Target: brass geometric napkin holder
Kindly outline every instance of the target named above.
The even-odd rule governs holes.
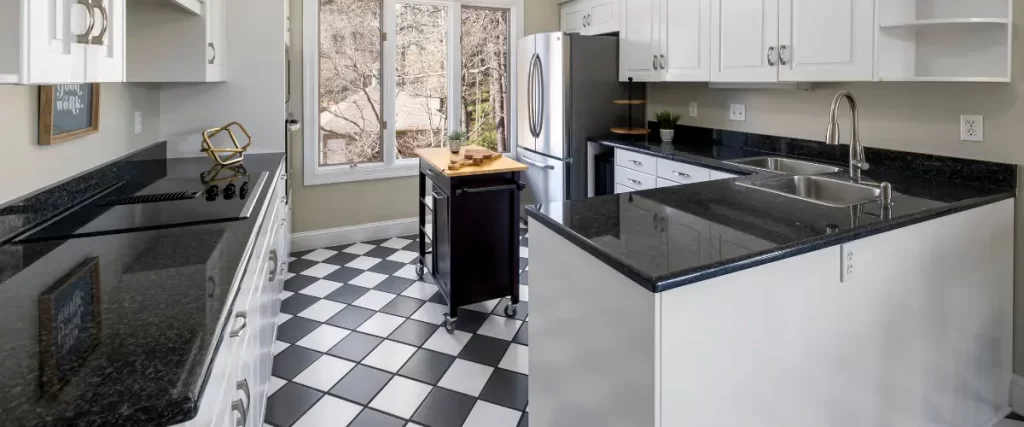
[[[244,152],[248,149],[252,142],[252,138],[243,125],[237,122],[232,122],[222,127],[208,130],[203,133],[203,139],[201,151],[206,153],[215,161],[221,165],[231,165],[242,161],[244,157]],[[234,146],[233,148],[215,148],[209,139],[225,131],[227,132]],[[244,133],[248,140],[244,146],[240,146],[234,134],[229,127],[236,126]]]

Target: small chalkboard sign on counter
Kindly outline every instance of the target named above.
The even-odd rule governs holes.
[[[55,283],[40,296],[39,306],[40,356],[41,386],[44,395],[53,396],[74,376],[99,343],[101,334],[101,310],[99,262],[98,258],[90,258],[79,265]]]
[[[99,128],[100,88],[99,84],[91,83],[83,84],[65,84],[40,87],[39,104],[39,145],[49,145],[66,141],[98,132]]]

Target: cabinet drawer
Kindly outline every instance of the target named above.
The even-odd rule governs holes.
[[[616,165],[625,168],[630,169],[654,176],[657,170],[657,158],[650,156],[620,149],[615,149],[615,159]]]
[[[654,176],[638,172],[634,170],[618,166],[615,167],[615,183],[619,184],[638,190],[643,190],[656,188],[656,180]]]
[[[661,159],[657,159],[657,177],[684,184],[694,183],[706,181],[710,179],[709,171],[711,170],[687,164]]]
[[[619,184],[615,184],[614,190],[615,194],[626,193],[635,191],[635,190],[629,187]]]
[[[669,180],[668,180],[661,178],[657,178],[656,180],[657,184],[657,188],[661,188],[677,186],[682,185],[680,183]]]

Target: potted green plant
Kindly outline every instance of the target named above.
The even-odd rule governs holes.
[[[667,110],[663,110],[655,113],[655,119],[659,126],[661,140],[664,142],[672,142],[674,137],[675,126],[681,118],[681,115]]]
[[[451,153],[458,153],[460,150],[467,136],[465,132],[461,131],[452,131],[448,136],[448,145]]]

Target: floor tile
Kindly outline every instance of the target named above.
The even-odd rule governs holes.
[[[268,399],[266,408],[265,421],[276,426],[291,426],[324,395],[323,394],[295,383],[288,383],[283,386]]]
[[[300,258],[304,255],[310,252],[312,252],[312,250],[305,250],[303,251],[295,251],[290,254],[290,258]],[[411,239],[414,240],[416,239]]]
[[[380,239],[372,240],[364,242],[365,243],[376,247],[381,245],[388,240],[390,239],[388,238],[383,238],[385,239]]]
[[[360,256],[359,255],[341,252],[337,252],[336,254],[322,261],[326,263],[336,265],[343,266],[356,259]]]
[[[384,292],[395,294],[400,294],[406,290],[415,280],[392,276],[388,276],[388,277],[375,286],[374,289]]]
[[[413,240],[399,237],[395,237],[397,238],[392,238],[381,244],[381,246],[394,249],[401,249],[413,241]]]
[[[472,334],[457,330],[450,334],[442,327],[437,329],[431,337],[424,343],[423,348],[429,349],[452,355],[458,355],[471,337]]]
[[[529,279],[528,281],[529,271],[523,271],[520,275],[519,282],[520,284],[529,285]]]
[[[490,315],[481,312],[460,308],[458,311],[458,316],[455,325],[456,329],[471,333],[476,333]]]
[[[412,421],[433,427],[461,427],[471,412],[476,400],[469,396],[439,388],[434,388],[413,416]]]
[[[499,339],[477,334],[472,336],[458,356],[459,358],[482,364],[488,366],[497,366],[505,355],[510,343],[506,341]]]
[[[416,348],[408,345],[389,340],[385,340],[363,359],[361,363],[376,368],[393,373],[399,371],[409,358],[416,352]]]
[[[436,285],[420,281],[416,281],[408,288],[402,292],[402,295],[422,300],[426,300],[433,296],[433,295],[439,291]]]
[[[515,319],[507,318],[503,316],[490,315],[476,333],[510,341],[513,339],[516,333],[523,322]]]
[[[375,247],[375,246],[364,243],[356,243],[344,249],[342,252],[354,254],[358,255],[362,255],[371,250]]]
[[[321,279],[300,291],[301,294],[322,298],[329,294],[338,288],[342,286],[342,283],[337,282],[325,279]]]
[[[301,259],[297,259],[294,261],[289,262],[288,267],[289,272],[297,274],[310,268],[318,264],[317,262],[308,260]]]
[[[419,249],[419,242],[418,240],[410,243],[405,247],[402,249],[418,253]],[[428,251],[431,247],[429,240],[428,239],[426,248]]]
[[[524,322],[517,333],[512,342],[526,346],[528,346],[528,338],[529,322]]]
[[[364,405],[368,404],[373,398],[384,386],[391,378],[393,374],[360,364],[357,365],[329,391],[330,394]]]
[[[418,258],[418,253],[410,251],[403,250],[399,250],[384,259],[397,262],[404,264],[407,264]]]
[[[529,252],[527,247],[521,247],[520,250],[520,255],[519,253],[520,258],[529,258]]]
[[[408,265],[403,267],[397,272],[392,275],[398,277],[414,280],[418,280],[420,277],[416,272],[416,264]]]
[[[389,339],[411,345],[417,347],[422,346],[432,335],[437,330],[438,326],[415,320],[409,319],[403,322],[397,329],[388,336]]]
[[[291,344],[280,341],[275,341],[275,342],[273,346],[273,353],[275,356],[285,349],[291,345]]]
[[[460,359],[456,359],[452,365],[439,382],[438,386],[463,393],[472,396],[477,397],[482,390],[495,368]]]
[[[406,363],[398,372],[398,374],[432,385],[436,385],[447,371],[455,360],[454,356],[449,355],[425,349],[418,349]]]
[[[283,386],[288,383],[288,381],[277,377],[271,376],[268,391],[268,396],[272,395]]]
[[[296,423],[293,427],[312,427],[335,426],[345,426],[355,418],[363,408],[360,406],[328,395],[322,398],[306,413]]]
[[[272,374],[282,379],[291,380],[322,356],[320,353],[304,348],[296,346],[291,346],[275,356],[272,367]]]
[[[305,310],[299,313],[297,316],[320,322],[323,322],[331,318],[341,310],[347,306],[344,304],[328,300],[320,300]]]
[[[527,375],[529,374],[528,369],[528,347],[518,344],[512,343],[509,348],[498,367]]]
[[[379,258],[366,256],[360,256],[360,257],[352,261],[345,265],[346,267],[363,270],[368,270],[372,267],[383,260]]]
[[[369,256],[381,259],[385,259],[395,253],[398,249],[394,248],[390,248],[381,246],[378,246],[364,254],[365,256]]]
[[[491,375],[480,394],[479,398],[490,402],[522,411],[526,409],[528,396],[528,376],[503,369],[496,369]]]
[[[412,380],[397,376],[394,376],[391,380],[370,403],[369,407],[406,419],[410,418],[423,401],[431,391],[431,386]]]
[[[356,332],[352,332],[326,353],[349,360],[357,362],[361,361],[384,340],[381,338]]]
[[[408,317],[415,313],[424,303],[423,301],[398,295],[380,310],[382,312],[402,317]]]
[[[318,359],[293,379],[292,381],[308,386],[314,389],[326,392],[330,389],[355,366],[354,362],[349,361],[328,355],[324,355]]]
[[[511,409],[496,405],[483,401],[477,401],[469,416],[462,427],[516,427],[522,414],[521,412]]]
[[[324,260],[337,253],[338,252],[333,250],[327,249],[316,249],[300,257],[300,258],[314,261],[319,262],[323,262]]]
[[[351,304],[353,305],[377,311],[381,310],[389,302],[397,296],[394,294],[373,290],[369,290],[369,291],[353,303]]]
[[[365,408],[359,415],[348,427],[402,427],[406,424],[404,420],[375,410],[370,408]]]
[[[316,282],[318,279],[314,277],[302,275],[296,275],[286,280],[283,287],[284,290],[292,292],[299,292],[306,287]]]
[[[321,278],[334,271],[338,269],[340,266],[329,264],[323,263],[319,263],[299,273],[301,274],[314,277]]]
[[[283,313],[278,314],[276,321],[277,324],[279,325],[283,323],[294,316],[290,314],[281,312]]]
[[[442,324],[444,320],[444,314],[447,313],[447,307],[439,304],[427,302],[410,317],[410,318],[438,325]]]
[[[283,300],[291,296],[292,295],[294,295],[294,292],[286,291],[288,290],[284,290],[279,294],[279,298],[282,300]]]
[[[520,292],[519,290],[520,295],[519,296],[521,301],[529,301],[529,286],[527,285],[520,285]]]
[[[515,319],[521,320],[525,320],[529,313],[529,303],[524,301],[519,301],[521,302],[517,305]],[[503,298],[501,302],[494,307],[492,314],[500,316],[505,316],[504,309],[511,301],[509,298]]]
[[[373,288],[387,278],[387,276],[379,273],[371,272],[368,271],[361,274],[357,277],[348,282],[349,284],[363,287],[368,288]]]
[[[295,344],[297,345],[320,352],[326,352],[332,348],[350,333],[350,331],[325,324],[320,326],[300,340]]]
[[[516,427],[529,427],[528,420],[529,415],[528,413],[524,413],[521,418],[519,423]]]
[[[520,247],[528,247],[528,237],[524,236],[520,238]]]
[[[364,270],[342,266],[333,272],[324,277],[325,279],[344,284],[350,283],[355,278],[364,273]],[[337,264],[341,266],[345,264]]]
[[[382,260],[368,269],[371,271],[383,274],[388,275],[394,274],[402,268],[407,266],[406,263],[387,260]]]
[[[296,315],[318,301],[318,298],[302,294],[296,294],[282,301],[281,308],[281,312],[293,315]]]
[[[381,337],[387,337],[406,320],[403,318],[383,313],[376,313],[356,329],[357,331]]]
[[[347,304],[350,304],[356,300],[368,291],[368,289],[359,286],[351,285],[343,285],[323,298],[330,300]]]
[[[528,259],[524,258],[520,258],[519,261],[519,269],[521,272],[527,269],[528,267]]]
[[[484,313],[491,313],[501,300],[502,299],[495,299],[482,302],[461,307],[461,308],[465,309],[472,310]]]
[[[277,340],[292,344],[296,343],[318,327],[320,326],[320,323],[306,319],[297,317],[294,317],[278,326],[277,336]]]
[[[343,328],[351,330],[354,330],[375,314],[372,310],[368,310],[363,308],[349,305],[325,322],[326,323]]]
[[[442,305],[447,306],[447,301],[444,296],[441,292],[437,292],[431,297],[426,301],[429,302]]]

